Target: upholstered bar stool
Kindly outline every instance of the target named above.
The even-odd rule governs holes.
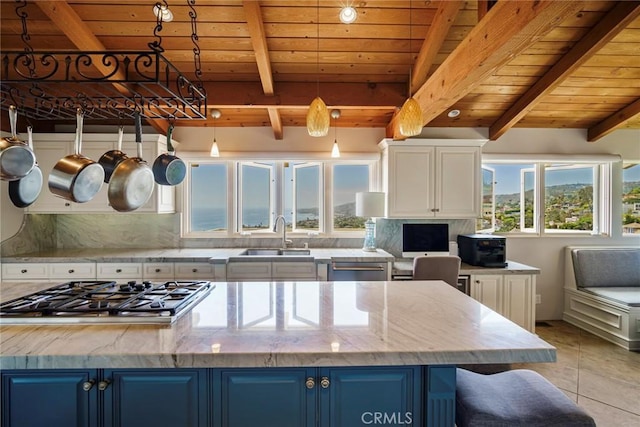
[[[488,375],[480,374],[458,368],[456,383],[456,427],[513,427],[517,426],[536,427],[592,427],[596,425],[592,417],[590,416],[560,390],[538,373],[530,370],[514,370]]]

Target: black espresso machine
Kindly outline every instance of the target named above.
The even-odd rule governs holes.
[[[506,241],[505,237],[482,234],[470,234],[468,235],[458,235],[457,240],[459,255],[462,261],[467,264],[475,266],[501,268],[507,266],[506,257]]]

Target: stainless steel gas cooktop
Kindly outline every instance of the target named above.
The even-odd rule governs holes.
[[[214,285],[207,281],[171,281],[163,283],[153,283],[148,281],[119,284],[114,281],[75,281],[65,283],[5,302],[0,305],[0,324],[62,324],[117,323],[170,324],[187,312],[213,289]]]

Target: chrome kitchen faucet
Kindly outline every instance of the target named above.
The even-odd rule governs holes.
[[[284,216],[282,215],[278,215],[275,220],[274,223],[273,231],[276,232],[277,230],[278,222],[281,218],[282,220],[282,249],[285,249],[294,242],[291,240],[286,239],[286,220]]]

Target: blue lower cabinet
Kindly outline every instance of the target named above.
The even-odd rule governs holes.
[[[317,394],[315,379],[317,368],[287,368],[253,369],[245,368],[243,369],[213,370],[213,393],[219,397],[214,400],[213,413],[216,426],[233,427],[292,427],[315,426]]]
[[[425,376],[424,380],[426,400],[425,407],[425,426],[430,427],[453,427],[455,424],[456,370],[456,366],[425,366],[424,371]]]
[[[107,386],[103,391],[104,427],[204,427],[210,425],[208,420],[209,390],[206,369],[173,369],[115,370],[105,369],[103,373],[104,382]]]
[[[320,426],[344,427],[385,425],[404,426],[420,426],[422,417],[421,410],[421,367],[355,367],[353,368],[319,368],[320,400]]]
[[[45,370],[31,370],[27,371],[6,371],[2,373],[2,398],[1,403],[2,427],[93,427],[98,426],[98,417],[97,374],[97,370],[57,370],[53,371]]]
[[[216,426],[225,427],[305,427],[347,427],[375,425],[420,426],[422,418],[421,407],[422,367],[356,367],[352,368],[280,368],[213,370],[213,394],[221,397],[214,400],[213,412]]]

